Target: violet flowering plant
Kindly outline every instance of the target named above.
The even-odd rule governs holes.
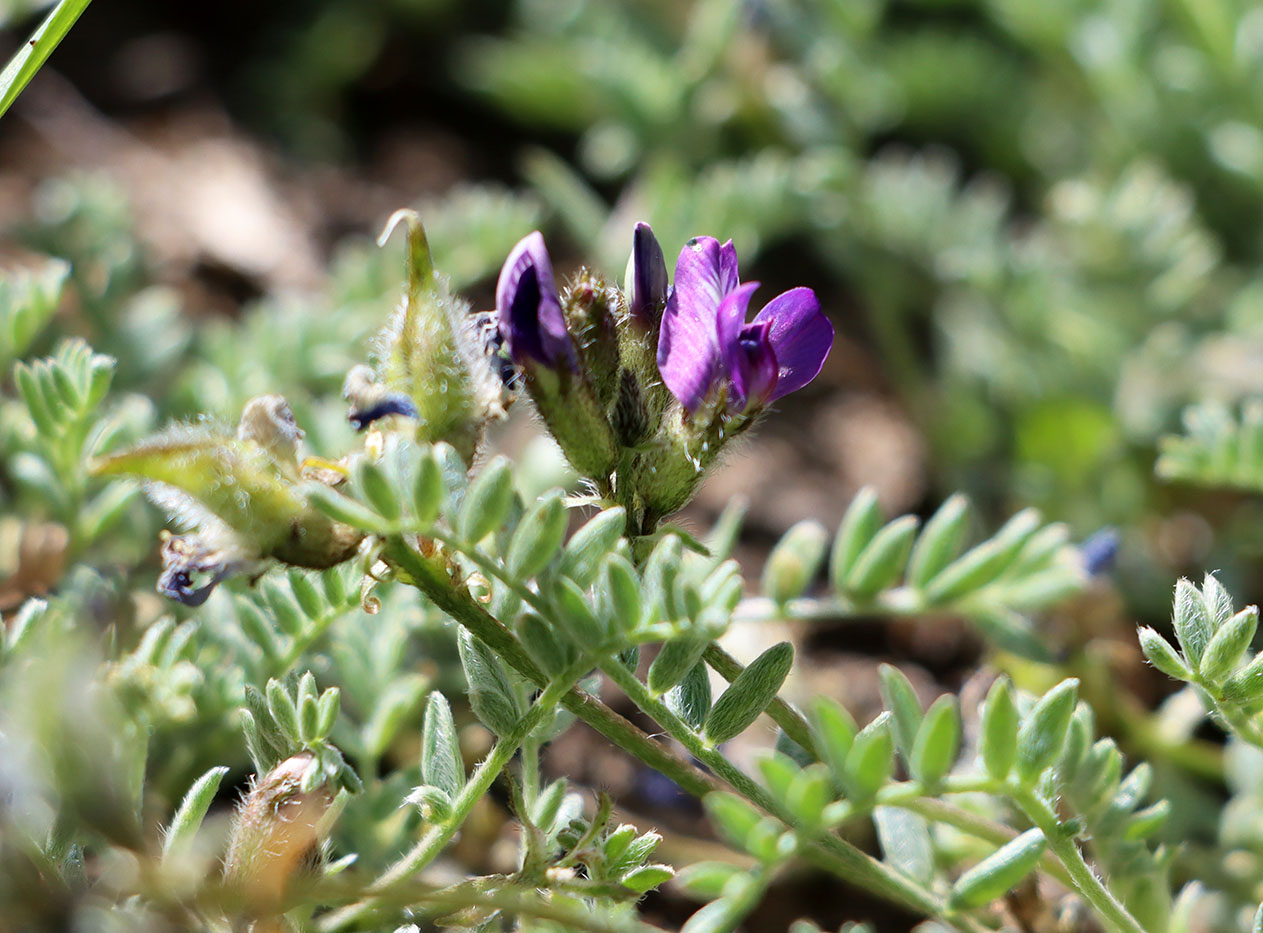
[[[744,854],[742,863],[693,866],[677,884],[706,902],[683,930],[734,930],[789,866],[803,861],[954,929],[977,933],[996,927],[992,901],[1038,870],[1066,883],[1115,928],[1137,933],[1162,909],[1140,896],[1164,864],[1144,840],[1164,814],[1139,810],[1143,772],[1101,792],[1098,771],[1121,780],[1122,765],[1079,710],[1074,679],[1020,703],[999,679],[975,728],[954,696],[925,707],[893,667],[881,673],[889,711],[861,728],[835,700],[816,697],[806,716],[792,705],[794,648],[787,638],[742,664],[718,642],[736,618],[763,621],[930,612],[968,617],[1006,650],[1046,659],[1023,615],[1082,588],[1084,557],[1030,509],[1015,516],[993,538],[963,550],[968,511],[954,496],[922,528],[914,515],[887,522],[871,489],[856,496],[829,549],[827,529],[811,519],[792,528],[768,556],[760,596],[750,596],[733,553],[741,509],[730,508],[704,543],[660,521],[690,498],[723,446],[820,373],[834,333],[809,288],[790,289],[746,321],[755,283],[740,283],[734,246],[699,237],[683,247],[673,281],[649,225],[637,225],[624,288],[585,268],[561,280],[539,232],[520,241],[501,270],[494,314],[478,313],[445,289],[417,217],[408,215],[405,296],[364,362],[348,373],[345,393],[364,444],[337,458],[319,456],[281,395],[260,396],[248,404],[235,431],[208,423],[169,430],[122,453],[84,454],[99,481],[130,474],[189,531],[164,546],[160,591],[216,624],[168,619],[108,673],[132,698],[158,682],[188,710],[217,709],[234,715],[257,779],[229,829],[220,899],[189,895],[201,918],[268,922],[301,900],[286,922],[329,933],[421,920],[490,930],[508,916],[519,930],[654,931],[634,914],[637,898],[672,878],[673,868],[650,860],[659,835],[612,821],[613,801],[602,795],[594,806],[541,765],[541,748],[577,720],[704,803],[720,838]],[[587,486],[586,495],[521,495],[526,468],[486,454],[484,427],[525,392]],[[498,779],[520,826],[513,869],[451,884],[434,867]],[[219,759],[190,789],[167,831],[164,860],[199,878],[192,842],[226,768]],[[21,374],[37,403],[68,383],[86,400],[96,367],[86,350]],[[1107,839],[1111,820],[1130,819],[1127,838],[1089,854],[1117,882],[1106,888],[1052,806],[1073,799],[1086,837]],[[767,713],[781,738],[757,758],[758,780],[723,751]],[[935,851],[928,817],[976,837],[962,874],[960,849],[943,850],[953,872],[907,855]],[[475,720],[492,736],[481,762],[468,769],[456,727]],[[886,855],[862,852],[840,828],[872,820]],[[666,744],[606,704],[602,683],[615,686]],[[226,651],[237,672],[207,697],[194,662],[212,672]],[[950,804],[955,793],[989,798],[991,822]],[[962,761],[962,735],[979,732],[979,768]],[[128,889],[138,903],[166,903],[162,891]],[[595,507],[595,514],[568,536],[572,514]],[[407,807],[394,829],[368,822]],[[1020,811],[1023,833],[994,822]],[[129,734],[150,735],[147,709]],[[713,697],[712,673],[728,685]]]

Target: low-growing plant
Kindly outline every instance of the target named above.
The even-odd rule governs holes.
[[[156,432],[109,391],[114,360],[72,341],[48,359],[17,363],[3,424],[17,451],[6,470],[68,530],[71,555],[88,555],[122,514],[136,514],[135,481],[182,531],[162,534],[159,589],[170,610],[144,605],[123,578],[79,567],[50,598],[27,601],[2,631],[0,890],[16,929],[57,922],[219,929],[404,929],[413,924],[477,928],[646,930],[636,904],[667,882],[703,904],[683,925],[690,932],[737,929],[781,876],[805,864],[926,918],[923,930],[987,931],[1014,922],[1127,931],[1192,931],[1212,912],[1223,930],[1254,915],[1260,874],[1238,866],[1179,891],[1174,850],[1160,842],[1174,807],[1155,787],[1176,754],[1138,763],[1099,730],[1078,678],[1057,679],[1053,646],[1030,621],[1089,588],[1100,557],[1069,544],[1067,530],[1026,509],[971,546],[968,501],[953,495],[928,519],[886,517],[869,489],[856,496],[834,536],[814,520],[795,525],[769,553],[758,595],[750,595],[732,553],[742,516],[734,504],[703,540],[670,522],[729,444],[820,371],[833,337],[810,288],[789,290],[745,322],[753,286],[739,282],[734,246],[701,236],[683,245],[672,277],[653,231],[637,225],[624,286],[582,269],[560,287],[539,233],[522,239],[502,268],[494,313],[475,314],[438,273],[418,216],[400,213],[407,239],[404,299],[343,389],[362,442],[348,451],[311,450],[285,398],[271,393],[248,400],[235,426],[204,418]],[[863,723],[829,695],[794,704],[794,644],[783,640],[742,664],[719,641],[732,624],[902,616],[966,618],[1029,691],[995,675],[976,709],[949,692],[926,707],[905,674],[888,665],[879,672],[885,710]],[[1238,611],[1213,575],[1200,591],[1184,581],[1176,588],[1175,647],[1148,628],[1140,641],[1153,665],[1180,681],[1237,743],[1261,746],[1259,663],[1247,655],[1258,611]],[[541,764],[543,747],[569,729],[586,728],[699,799],[730,854],[677,866],[653,860],[662,836],[620,820],[609,795],[590,798]],[[523,496],[531,467],[486,454],[485,428],[526,395],[583,486]],[[497,792],[518,826],[512,870],[452,879],[439,862]],[[28,282],[14,282],[1,324],[19,356],[50,298]],[[779,738],[743,767],[726,747],[766,716]],[[214,819],[214,799],[248,760],[249,784],[230,820]],[[856,842],[860,826],[875,831],[879,856]],[[1259,795],[1238,776],[1236,807]],[[471,755],[471,721],[491,738]],[[613,692],[637,711],[633,721],[611,706]]]

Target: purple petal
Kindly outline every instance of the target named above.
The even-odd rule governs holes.
[[[552,367],[564,363],[573,369],[576,364],[573,346],[568,335],[550,260],[541,234],[537,230],[520,241],[511,252],[502,269],[497,286],[497,308],[501,331],[508,343],[511,356],[519,363],[530,357]]]
[[[675,269],[673,298],[684,313],[702,316],[712,321],[727,290],[722,266],[721,247],[715,238],[702,236],[691,239],[680,252]]]
[[[698,237],[689,241],[681,251],[677,260],[674,285],[663,316],[657,351],[657,362],[663,381],[690,414],[701,405],[722,372],[722,356],[716,328],[717,317],[722,299],[720,263],[721,245],[712,237]]]
[[[707,320],[704,315],[688,313],[677,301],[678,290],[673,293],[663,317],[657,351],[657,362],[663,381],[688,412],[693,413],[701,404],[718,378],[721,370],[720,350],[716,338],[714,318]]]
[[[738,262],[735,247],[731,238],[720,247],[719,259],[721,295],[725,295],[736,289],[739,283]]]
[[[732,408],[739,411],[751,406],[760,407],[772,397],[777,384],[779,368],[775,352],[770,340],[770,324],[763,322],[743,326],[737,342],[736,355],[736,364],[731,371],[731,389],[730,404]]]
[[[716,329],[724,369],[731,377],[739,363],[738,343],[744,326],[749,303],[753,293],[759,286],[759,282],[746,282],[724,297],[717,314]]]
[[[822,312],[814,292],[810,288],[798,287],[781,294],[768,303],[755,318],[754,324],[766,322],[770,325],[768,337],[779,366],[779,376],[769,400],[774,400],[803,387],[818,375],[833,344],[834,332],[832,324]]]

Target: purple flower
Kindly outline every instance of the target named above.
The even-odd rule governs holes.
[[[576,368],[575,350],[565,327],[565,321],[548,254],[541,233],[534,231],[516,245],[503,266],[497,285],[497,308],[500,330],[508,345],[510,356],[519,365],[534,361],[551,368],[563,365],[572,370]]]
[[[663,319],[656,360],[664,382],[688,412],[693,413],[720,384],[728,385],[728,406],[736,411],[758,408],[808,384],[820,371],[833,343],[833,329],[811,288],[794,288],[772,299],[749,324],[745,320],[749,302],[758,282],[739,283],[736,253],[731,241],[721,245],[713,237],[696,237],[683,247],[676,265],[674,286]]]

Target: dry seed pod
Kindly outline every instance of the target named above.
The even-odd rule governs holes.
[[[289,884],[317,859],[321,842],[322,820],[335,799],[332,789],[324,782],[308,793],[300,789],[309,770],[320,766],[312,754],[304,752],[284,760],[255,783],[242,802],[234,818],[225,865],[225,881],[239,887],[256,914],[264,914],[278,910]]]

